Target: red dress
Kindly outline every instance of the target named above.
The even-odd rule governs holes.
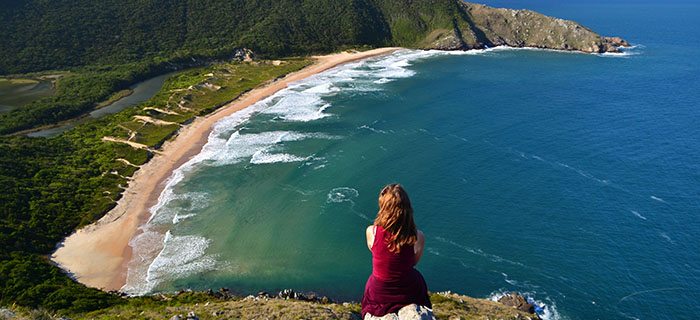
[[[372,250],[372,273],[367,281],[361,305],[363,318],[367,313],[380,317],[390,313],[395,313],[404,306],[414,303],[420,305],[432,308],[428,295],[426,282],[420,272],[413,268],[415,260],[415,253],[412,245],[406,245],[402,247],[399,253],[391,253],[386,242],[390,235],[382,227],[377,226]]]

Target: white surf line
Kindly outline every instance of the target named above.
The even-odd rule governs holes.
[[[665,288],[646,290],[640,291],[632,293],[626,296],[625,296],[618,301],[618,304],[623,301],[634,296],[647,293],[657,292],[666,291],[685,290],[685,288],[681,287],[668,287],[670,288]]]
[[[650,198],[657,201],[664,203],[668,203],[665,200],[654,195],[651,195]]]
[[[530,268],[530,267],[520,262],[514,261],[501,257],[497,255],[485,252],[480,249],[474,249],[457,243],[451,240],[445,238],[441,236],[436,236],[432,238],[440,242],[451,245],[462,250],[475,255],[480,256],[489,260],[496,263],[506,262],[507,263],[513,265]]]
[[[642,215],[638,212],[634,210],[629,210],[630,212],[639,218],[645,220],[647,220],[647,218]]]
[[[675,245],[677,243],[665,232],[660,232],[659,235],[668,242]]]

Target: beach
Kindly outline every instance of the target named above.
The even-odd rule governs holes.
[[[68,272],[76,280],[88,286],[105,290],[119,290],[126,283],[127,265],[131,258],[131,248],[128,242],[137,234],[139,226],[150,218],[149,208],[156,203],[167,179],[174,170],[199,153],[215,123],[220,120],[257,102],[285,88],[292,83],[345,63],[393,52],[400,48],[381,48],[360,52],[346,52],[314,57],[315,63],[305,68],[252,90],[209,115],[198,118],[189,125],[181,129],[175,138],[165,143],[155,156],[135,173],[117,206],[96,222],[78,230],[63,240],[51,256],[51,260]]]

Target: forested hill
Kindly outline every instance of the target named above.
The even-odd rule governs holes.
[[[465,49],[494,45],[529,46],[596,52],[616,50],[606,39],[575,23],[547,17],[533,12],[498,9],[465,3],[460,0],[99,0],[7,0],[0,11],[0,74],[19,73],[92,64],[111,64],[137,61],[147,58],[166,58],[224,54],[236,47],[246,47],[266,56],[284,56],[332,51],[346,47],[391,45],[422,48]]]

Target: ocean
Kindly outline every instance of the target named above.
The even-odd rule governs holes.
[[[548,1],[489,1],[490,5],[528,8],[581,23],[605,35],[619,35],[635,45],[621,54],[587,54],[500,48],[459,53],[402,50],[391,55],[343,65],[307,79],[217,123],[202,152],[174,172],[141,234],[130,242],[135,251],[124,290],[130,294],[225,287],[242,294],[289,289],[312,291],[337,299],[359,301],[372,265],[364,239],[364,230],[376,215],[378,191],[387,183],[403,183],[412,199],[417,225],[426,235],[426,254],[418,266],[432,291],[450,291],[493,300],[506,291],[519,291],[542,308],[541,316],[547,319],[686,319],[700,313],[700,219],[700,9],[698,4],[686,2],[597,1],[585,4]]]

